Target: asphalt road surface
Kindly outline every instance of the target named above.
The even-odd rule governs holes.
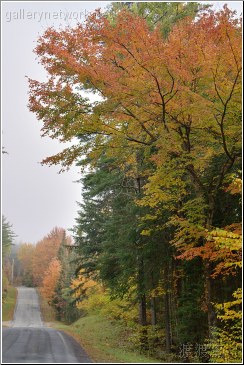
[[[10,328],[3,328],[2,333],[2,359],[3,363],[61,363],[91,363],[91,361],[85,352],[73,338],[62,332],[45,326],[41,319],[38,296],[35,289],[32,288],[18,287],[18,296],[15,311],[14,319]]]

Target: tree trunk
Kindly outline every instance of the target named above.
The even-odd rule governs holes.
[[[156,311],[156,298],[154,297],[152,297],[150,301],[151,307],[151,325],[154,326],[157,324]]]
[[[215,314],[214,309],[212,303],[212,288],[211,269],[211,265],[209,260],[204,260],[204,266],[205,288],[205,297],[207,309],[208,317],[208,334],[210,338],[211,336],[211,329],[213,326],[215,322]],[[211,230],[213,219],[215,200],[213,194],[209,194],[208,198],[209,204],[209,208],[207,217],[206,226],[207,230]]]
[[[146,299],[145,294],[141,294],[143,295],[140,295],[139,310],[139,324],[142,326],[146,326],[147,324],[146,306]]]
[[[171,348],[171,336],[170,319],[169,301],[169,295],[170,294],[166,293],[164,298],[165,308],[165,332],[166,348],[166,352],[170,352]]]
[[[139,323],[141,327],[140,330],[140,338],[141,350],[143,351],[148,350],[148,340],[147,327],[146,329],[147,323],[147,314],[146,301],[144,277],[144,262],[143,258],[141,254],[139,254],[138,257],[138,284],[139,306]]]
[[[214,325],[216,320],[215,315],[214,308],[212,304],[212,285],[211,272],[211,268],[209,260],[206,260],[204,264],[205,287],[205,297],[207,309],[208,317],[208,333],[209,339],[211,336],[211,329]]]
[[[139,309],[139,324],[141,325],[140,332],[140,342],[141,350],[144,351],[148,350],[148,341],[147,324],[146,302],[146,297],[144,293],[140,296]]]
[[[208,210],[206,223],[206,227],[209,231],[211,229],[213,220],[214,209],[215,203],[215,199],[212,193],[211,192],[208,196]]]
[[[166,348],[166,352],[170,352],[171,348],[171,335],[170,316],[170,304],[169,299],[170,301],[168,290],[169,281],[168,278],[168,262],[165,263],[164,277],[166,292],[164,297],[165,319],[165,334]]]
[[[154,297],[153,296],[150,300],[151,317],[151,325],[154,326],[157,324],[157,320],[156,303],[156,298]],[[154,276],[152,271],[151,276],[151,284],[153,289],[155,289]]]

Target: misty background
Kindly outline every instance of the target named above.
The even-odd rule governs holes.
[[[82,202],[82,188],[81,183],[74,183],[82,177],[78,167],[73,167],[67,172],[58,175],[60,167],[56,166],[49,167],[40,165],[40,161],[46,157],[60,152],[66,145],[47,137],[41,138],[40,130],[43,124],[27,109],[28,99],[28,84],[26,76],[39,81],[46,81],[45,72],[33,52],[38,37],[50,26],[58,27],[68,25],[74,25],[84,19],[84,15],[100,7],[104,9],[110,2],[99,1],[53,2],[10,2],[4,1],[2,6],[2,145],[8,154],[2,154],[2,213],[13,226],[13,229],[17,236],[16,241],[34,243],[42,239],[50,230],[56,226],[69,229],[74,226],[78,208],[77,202]],[[211,3],[219,10],[226,3],[240,15],[242,8],[242,2],[216,2],[212,1],[207,3]]]

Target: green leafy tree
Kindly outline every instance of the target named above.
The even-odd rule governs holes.
[[[77,259],[76,247],[72,244],[70,236],[66,236],[66,232],[64,232],[62,241],[57,256],[60,263],[60,273],[59,278],[56,284],[55,290],[55,294],[52,300],[52,304],[54,305],[57,315],[57,318],[69,324],[76,320],[80,316],[80,312],[77,308],[75,304],[75,300],[72,295],[72,291],[70,287],[73,277],[74,279],[76,268],[76,257]]]
[[[1,239],[2,249],[2,300],[5,300],[7,294],[9,283],[14,279],[12,278],[13,272],[13,264],[10,260],[11,249],[14,243],[14,239],[16,236],[14,232],[13,231],[12,226],[3,215],[2,217],[2,235]]]
[[[216,281],[214,277],[221,261],[236,254],[230,250],[225,255],[208,236],[214,227],[223,228],[226,222],[234,224],[239,213],[239,207],[234,205],[224,190],[226,180],[230,173],[236,173],[240,169],[241,143],[240,133],[241,107],[241,23],[227,7],[218,12],[209,11],[198,13],[199,17],[186,17],[185,8],[195,14],[199,6],[176,3],[135,5],[128,3],[126,7],[115,5],[114,13],[103,15],[99,10],[88,16],[84,24],[62,30],[48,29],[39,40],[36,51],[48,73],[48,82],[42,83],[30,79],[30,108],[43,123],[42,134],[63,141],[71,141],[75,136],[77,144],[43,161],[48,164],[61,164],[64,169],[77,160],[92,171],[83,182],[87,190],[78,221],[77,240],[81,248],[81,259],[82,267],[92,272],[105,282],[116,295],[122,295],[132,282],[136,287],[139,306],[140,322],[143,326],[142,339],[146,349],[147,299],[153,299],[156,292],[163,292],[166,348],[169,352],[172,342],[172,317],[177,324],[177,313],[186,313],[191,301],[199,305],[188,317],[192,327],[200,317],[206,321],[194,338],[202,337],[206,326],[210,336],[212,327],[216,320],[216,312],[212,303],[221,296],[227,300],[239,279],[228,278],[228,285],[224,276]],[[98,102],[90,102],[83,93],[88,90],[100,96]],[[205,280],[194,286],[191,282],[194,273]],[[181,322],[181,338],[187,331],[187,323]],[[172,289],[173,285],[185,285],[187,290]],[[169,16],[168,20],[162,17],[167,9]],[[174,304],[174,316],[170,310],[170,303]],[[183,277],[175,278],[182,269]],[[181,267],[176,260],[183,260]],[[157,269],[152,268],[154,259]],[[177,297],[171,301],[172,293]]]
[[[11,246],[13,245],[14,239],[16,236],[14,232],[13,231],[12,226],[7,220],[3,215],[2,218],[2,254],[4,259],[11,251]]]
[[[114,2],[109,6],[109,10],[107,12],[109,19],[115,21],[118,14],[121,10],[125,8],[138,15],[145,19],[148,23],[152,29],[159,26],[165,38],[168,36],[174,24],[186,17],[189,17],[193,19],[203,11],[210,7],[210,5],[204,5],[198,2],[179,2],[175,1],[173,2]]]

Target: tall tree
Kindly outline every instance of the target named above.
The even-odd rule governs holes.
[[[49,265],[53,259],[57,257],[58,251],[63,238],[64,229],[56,227],[50,231],[50,233],[37,243],[35,248],[33,262],[33,277],[34,285],[41,287],[45,272],[48,268]]]
[[[23,243],[18,247],[17,256],[18,259],[21,265],[21,273],[22,285],[24,285],[32,287],[33,285],[33,276],[34,272],[33,271],[33,265],[34,255],[36,247],[32,244],[28,243]]]
[[[55,291],[57,284],[58,281],[60,277],[61,267],[60,261],[56,258],[53,258],[50,263],[44,275],[42,285],[41,291],[45,298],[48,300],[49,304],[51,304],[53,300],[55,295]]]
[[[179,2],[175,1],[173,2],[112,2],[107,13],[107,16],[115,21],[118,14],[122,9],[127,9],[145,19],[149,25],[151,30],[152,29],[159,26],[162,33],[165,38],[168,36],[171,30],[175,23],[186,17],[189,17],[193,19],[203,11],[209,8],[211,5],[207,5],[197,2]]]
[[[16,237],[15,233],[13,231],[12,226],[7,220],[5,216],[2,216],[2,254],[4,259],[10,252],[11,250],[11,245],[13,245],[14,238]]]
[[[67,323],[71,323],[79,317],[80,313],[75,304],[75,299],[72,295],[72,290],[70,287],[75,274],[77,263],[77,247],[73,243],[71,237],[67,236],[65,231],[62,240],[57,256],[60,263],[60,274],[56,284],[54,293],[52,303],[55,307],[57,315],[57,318]]]
[[[16,236],[14,232],[13,233],[12,225],[7,221],[6,217],[2,216],[2,228],[1,233],[2,235],[1,239],[2,251],[2,300],[5,300],[7,294],[9,282],[13,281],[13,262],[10,262],[10,256],[11,250],[14,240]]]
[[[178,251],[178,259],[194,259],[190,266],[184,263],[181,268],[188,277],[180,282],[190,289],[194,287],[188,281],[194,273],[204,278],[204,302],[208,317],[207,321],[209,332],[216,319],[212,303],[215,295],[219,295],[212,280],[214,266],[209,256],[196,254],[209,248],[208,234],[214,226],[224,227],[224,220],[217,213],[226,208],[228,199],[220,203],[226,180],[230,173],[237,173],[240,167],[241,147],[240,131],[241,99],[241,23],[226,6],[220,12],[206,11],[194,19],[185,17],[171,26],[167,37],[162,37],[162,29],[159,22],[156,26],[151,26],[154,18],[149,8],[143,13],[151,15],[149,23],[139,13],[144,11],[142,5],[137,12],[122,8],[112,18],[97,11],[87,17],[85,24],[63,30],[48,29],[39,40],[36,51],[50,78],[45,84],[30,79],[30,108],[43,123],[42,134],[67,142],[77,136],[77,144],[43,161],[48,164],[61,164],[63,168],[69,167],[74,161],[98,169],[97,174],[91,174],[91,179],[103,171],[98,167],[103,157],[110,158],[134,189],[133,204],[120,194],[116,197],[113,188],[100,187],[98,202],[91,201],[96,195],[91,193],[81,214],[80,240],[90,256],[88,261],[99,270],[99,275],[111,285],[122,291],[127,286],[129,275],[139,277],[138,286],[141,297],[141,323],[146,323],[145,298],[149,281],[145,269],[155,246],[155,238],[161,231],[164,238],[163,252],[167,258],[163,264],[166,333],[170,334],[170,285],[176,265],[174,251]],[[123,233],[135,257],[126,256],[121,238]],[[99,100],[93,103],[85,97],[84,90],[96,93]],[[198,301],[202,291],[198,286],[194,291],[194,302]],[[95,219],[100,231],[86,221],[88,216]],[[166,335],[167,348],[170,348],[171,337]],[[125,214],[132,219],[129,223],[123,219]],[[125,266],[125,258],[132,263],[131,267]],[[180,295],[183,303],[185,292],[183,288]],[[97,244],[90,246],[92,236]],[[104,211],[110,219],[104,220]],[[114,231],[115,221],[118,228]],[[80,162],[81,155],[86,156]],[[194,260],[200,255],[200,261]],[[197,270],[198,262],[201,267]]]

